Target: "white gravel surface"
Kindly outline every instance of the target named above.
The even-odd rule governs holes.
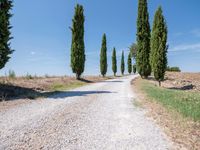
[[[145,116],[145,111],[133,105],[134,97],[135,96],[131,88],[130,81],[136,76],[131,76],[122,78],[93,84],[70,91],[59,94],[47,99],[33,101],[27,104],[17,106],[6,111],[0,112],[0,150],[7,149],[53,149],[57,150],[61,149],[66,150],[160,150],[171,149],[172,144],[171,143],[160,128],[151,120]]]

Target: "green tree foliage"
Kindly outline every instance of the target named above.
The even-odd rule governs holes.
[[[154,74],[155,79],[159,82],[159,86],[161,83],[161,81],[165,80],[164,79],[165,72],[167,68],[167,52],[168,46],[166,45],[167,41],[167,32],[168,34],[166,22],[164,17],[162,13],[162,9],[163,8],[159,7],[156,12],[154,18],[152,33],[151,44],[151,64],[152,70]]]
[[[138,10],[137,27],[137,50],[136,61],[138,73],[140,74],[142,78],[147,78],[151,73],[151,69],[149,61],[150,49],[150,36],[151,36],[150,32],[149,17],[147,4],[147,0],[139,0],[138,5]]]
[[[10,59],[10,55],[14,52],[13,51],[11,48],[10,40],[12,39],[10,29],[12,28],[10,24],[10,19],[12,16],[12,14],[10,12],[13,6],[13,4],[12,0],[0,0],[0,69],[2,69],[9,60]]]
[[[121,62],[121,72],[123,76],[125,71],[125,66],[124,55],[124,51],[122,51]]]
[[[136,59],[137,49],[137,44],[135,43],[133,43],[129,48],[131,55],[134,59]]]
[[[104,77],[106,75],[107,71],[107,45],[106,34],[104,34],[102,39],[102,43],[100,57],[100,71],[102,76]]]
[[[78,78],[79,80],[81,75],[84,71],[85,65],[85,52],[84,35],[84,23],[85,19],[84,14],[84,10],[82,5],[77,4],[75,8],[75,13],[74,17],[72,21],[72,28],[71,26],[72,36],[71,53],[71,67],[74,74],[75,72],[77,80]]]
[[[135,74],[137,70],[136,69],[136,65],[134,63],[133,68],[133,73]]]
[[[166,71],[173,72],[181,72],[181,69],[180,68],[175,66],[173,67],[168,66],[166,70]]]
[[[127,64],[128,66],[128,73],[131,74],[132,72],[132,60],[131,53],[129,53],[128,58]]]
[[[115,76],[116,76],[117,68],[117,62],[116,53],[116,49],[114,47],[112,57],[112,68],[114,75]]]

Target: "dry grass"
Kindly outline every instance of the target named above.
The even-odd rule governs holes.
[[[45,96],[44,92],[54,92],[59,91],[68,90],[82,86],[91,83],[99,82],[107,79],[111,79],[113,77],[108,77],[104,78],[96,76],[87,76],[82,80],[77,80],[73,77],[35,77],[29,78],[25,77],[11,78],[6,78],[4,77],[0,78],[0,100],[10,100],[18,98],[25,98],[34,99],[38,97],[42,92],[44,97]]]
[[[137,90],[138,96],[138,100],[141,104],[142,106],[148,110],[148,116],[153,118],[164,130],[169,137],[176,143],[177,147],[177,149],[192,149],[196,150],[200,149],[200,124],[199,122],[195,122],[191,119],[187,118],[185,118],[179,113],[175,110],[173,109],[169,109],[164,105],[157,101],[155,101],[151,98],[147,96],[147,95],[142,89],[142,79],[138,78],[137,80],[133,81],[134,86],[133,87],[136,92]]]

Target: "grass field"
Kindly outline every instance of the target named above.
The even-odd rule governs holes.
[[[141,80],[141,90],[146,93],[149,98],[156,101],[160,102],[163,106],[165,106],[169,109],[175,110],[176,111],[183,115],[184,117],[188,117],[194,120],[195,121],[200,121],[200,93],[196,92],[189,92],[177,90],[175,90],[163,88],[158,87],[151,83],[145,80]]]

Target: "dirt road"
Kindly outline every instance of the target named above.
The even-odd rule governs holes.
[[[5,111],[0,112],[0,149],[39,149],[88,150],[105,150],[109,149],[114,150],[133,150],[138,149],[155,150],[171,149],[171,143],[157,125],[151,120],[145,116],[145,110],[136,107],[133,103],[135,96],[131,88],[130,82],[135,76],[126,77],[93,84],[73,90],[74,91],[63,92],[50,98],[42,100],[37,100],[21,105],[17,106]]]

